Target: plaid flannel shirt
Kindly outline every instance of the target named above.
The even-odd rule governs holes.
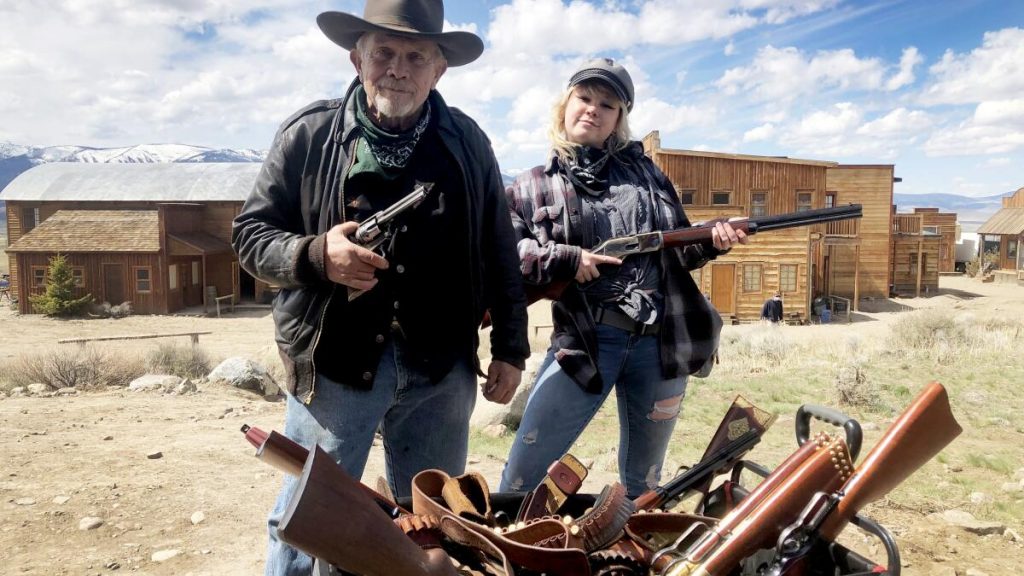
[[[574,279],[583,247],[592,248],[597,242],[588,236],[587,215],[582,213],[581,203],[555,155],[547,164],[521,173],[506,190],[524,279],[528,284],[543,285],[553,281]],[[711,360],[717,348],[723,320],[697,288],[688,271],[699,268],[721,253],[709,241],[705,243],[660,251],[661,283],[665,309],[659,333],[662,372],[665,379],[696,373]],[[564,371],[586,390],[597,393],[603,386],[597,369],[595,323],[590,306],[574,282],[552,305],[554,328],[552,340],[557,360]],[[669,180],[643,152],[640,142],[632,142],[627,148],[617,153],[612,161],[624,163],[625,170],[609,170],[610,174],[631,174],[634,180],[628,183],[649,188],[655,197],[658,229],[669,230],[691,226]],[[610,186],[627,183],[610,181]]]

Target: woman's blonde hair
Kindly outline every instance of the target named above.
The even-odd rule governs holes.
[[[552,109],[552,122],[549,128],[548,134],[555,152],[561,161],[575,161],[577,144],[569,141],[565,132],[565,114],[568,102],[574,90],[578,89],[585,95],[595,95],[611,99],[616,102],[619,110],[619,115],[615,129],[610,136],[607,142],[607,146],[610,152],[614,153],[624,148],[629,144],[631,136],[628,120],[628,111],[625,104],[618,97],[615,92],[599,80],[587,80],[566,89]]]

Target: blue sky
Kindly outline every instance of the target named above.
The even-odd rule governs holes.
[[[989,0],[858,2],[839,0],[673,0],[588,2],[556,0],[468,1],[446,3],[446,28],[472,31],[483,37],[487,50],[478,62],[449,70],[438,86],[448,102],[472,114],[489,134],[505,171],[525,169],[544,160],[550,107],[571,72],[590,56],[611,56],[623,62],[633,75],[638,100],[630,119],[635,138],[657,128],[666,147],[830,160],[851,164],[893,164],[902,180],[896,192],[992,195],[1024,187],[1024,1]],[[217,147],[267,149],[279,122],[311,100],[339,95],[354,75],[346,55],[315,28],[314,16],[325,9],[362,13],[363,1],[301,2],[286,0],[0,0],[0,140],[32,145],[76,144],[105,147],[145,143],[178,143]]]

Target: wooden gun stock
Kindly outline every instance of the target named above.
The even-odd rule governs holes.
[[[781,532],[797,518],[805,506],[809,495],[818,491],[838,489],[852,471],[852,464],[844,441],[840,439],[832,440],[827,434],[821,434],[812,442],[808,442],[794,454],[793,462],[788,461],[771,475],[735,509],[687,550],[684,556],[668,564],[664,572],[668,576],[723,576],[735,570],[742,560],[759,549],[772,544]]]
[[[307,459],[294,494],[278,527],[280,539],[300,550],[348,572],[365,576],[455,576],[456,572],[450,559],[441,548],[423,550],[407,537],[366,493],[361,483],[350,477],[320,447],[315,447]]]
[[[866,505],[887,494],[937,454],[963,431],[952,414],[947,393],[944,387],[936,381],[926,386],[890,427],[860,464],[854,474],[843,487],[836,507],[820,527],[820,537],[831,542],[853,517]]]

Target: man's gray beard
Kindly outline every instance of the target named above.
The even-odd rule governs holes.
[[[374,104],[379,116],[385,119],[403,119],[408,117],[414,113],[420,106],[408,99],[403,99],[401,104],[395,103],[387,97],[379,93],[374,96]]]

